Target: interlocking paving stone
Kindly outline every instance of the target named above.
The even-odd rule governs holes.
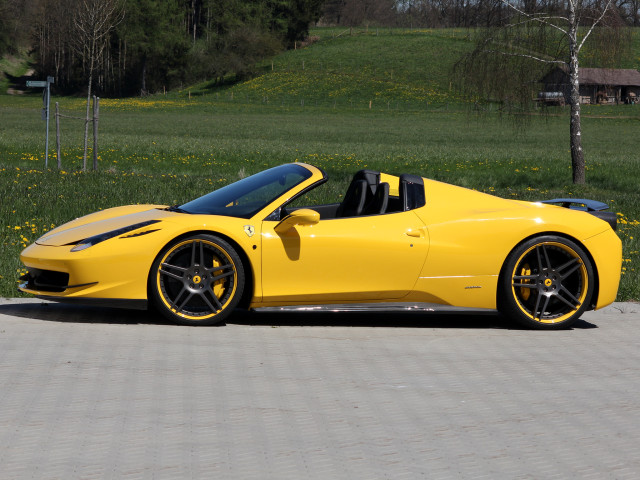
[[[0,479],[170,479],[179,478],[304,479],[462,479],[640,478],[640,305],[627,302],[585,314],[572,330],[548,332],[520,330],[496,315],[442,313],[424,314],[247,313],[232,318],[226,327],[176,327],[149,313],[60,305],[29,299],[0,299]]]

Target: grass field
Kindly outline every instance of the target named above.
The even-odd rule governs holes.
[[[568,142],[568,113],[559,109],[552,115],[530,117],[515,130],[512,120],[491,113],[475,117],[456,99],[436,107],[391,108],[384,103],[368,107],[368,92],[332,102],[267,101],[244,93],[252,82],[214,91],[202,86],[194,87],[190,99],[186,90],[142,99],[101,99],[99,172],[80,173],[82,121],[63,118],[62,170],[57,170],[54,146],[49,151],[49,170],[44,170],[44,123],[40,118],[40,96],[0,96],[0,246],[0,296],[15,296],[16,279],[23,270],[18,260],[20,250],[52,227],[95,210],[128,203],[181,203],[236,179],[274,165],[298,160],[324,167],[335,185],[325,193],[327,201],[338,200],[354,171],[365,167],[395,173],[414,173],[510,198],[533,200],[564,196],[593,198],[609,203],[620,219],[619,233],[624,245],[623,279],[619,294],[621,300],[640,299],[640,196],[638,192],[640,157],[637,152],[640,109],[636,106],[585,108],[583,139],[588,165],[586,186],[572,186]],[[306,54],[305,67],[322,58],[324,69],[340,55],[324,51],[339,44],[341,50],[349,50],[341,37],[336,38],[329,36],[305,50],[289,52],[275,59],[274,64],[300,61],[296,54]],[[81,116],[83,99],[55,98],[66,115]],[[315,90],[329,92],[334,86],[317,70]],[[460,42],[456,32],[439,32],[435,41]],[[448,95],[448,87],[437,74],[434,89]],[[403,81],[408,85],[419,84],[419,74],[412,80],[408,71]],[[365,49],[365,44],[356,43],[355,50]]]
[[[438,109],[461,100],[451,89],[449,73],[456,59],[470,47],[465,30],[436,30],[430,31],[381,29],[378,35],[373,28],[367,32],[359,31],[350,36],[345,29],[317,29],[310,34],[321,41],[306,48],[286,52],[260,66],[259,71],[262,75],[229,89],[220,89],[207,82],[185,90],[182,94],[216,93],[218,100],[235,100],[276,104],[282,106],[321,106],[349,108],[372,107],[385,110]]]

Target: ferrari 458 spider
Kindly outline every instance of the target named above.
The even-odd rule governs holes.
[[[220,323],[237,308],[343,305],[349,308],[418,308],[434,304],[483,309],[495,309],[526,326],[542,328],[569,327],[585,310],[602,308],[615,300],[621,272],[621,242],[615,233],[616,217],[605,205],[591,200],[559,199],[537,203],[509,200],[408,174],[397,176],[366,170],[357,171],[340,204],[304,205],[300,200],[328,180],[323,170],[301,162],[268,169],[179,206],[139,205],[112,208],[82,217],[52,230],[24,250],[20,258],[28,270],[19,289],[52,300],[141,308],[151,305],[178,324],[207,325]]]

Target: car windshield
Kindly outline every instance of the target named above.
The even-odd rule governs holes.
[[[312,173],[308,169],[296,164],[288,164],[266,170],[226,186],[185,204],[180,206],[176,210],[194,214],[220,215],[243,218],[249,218],[287,191],[310,177]]]

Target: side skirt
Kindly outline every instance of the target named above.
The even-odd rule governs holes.
[[[44,300],[70,304],[83,305],[105,308],[117,308],[139,310],[147,310],[148,306],[148,301],[145,299],[141,300],[137,299],[117,299],[95,298],[58,297],[54,296],[38,295],[34,297]]]
[[[389,303],[347,304],[313,305],[305,305],[262,307],[251,309],[258,312],[312,312],[316,311],[321,312],[413,312],[462,313],[469,312],[467,313],[495,314],[496,310],[464,307],[458,307],[438,304],[413,302],[411,303],[391,302]]]

